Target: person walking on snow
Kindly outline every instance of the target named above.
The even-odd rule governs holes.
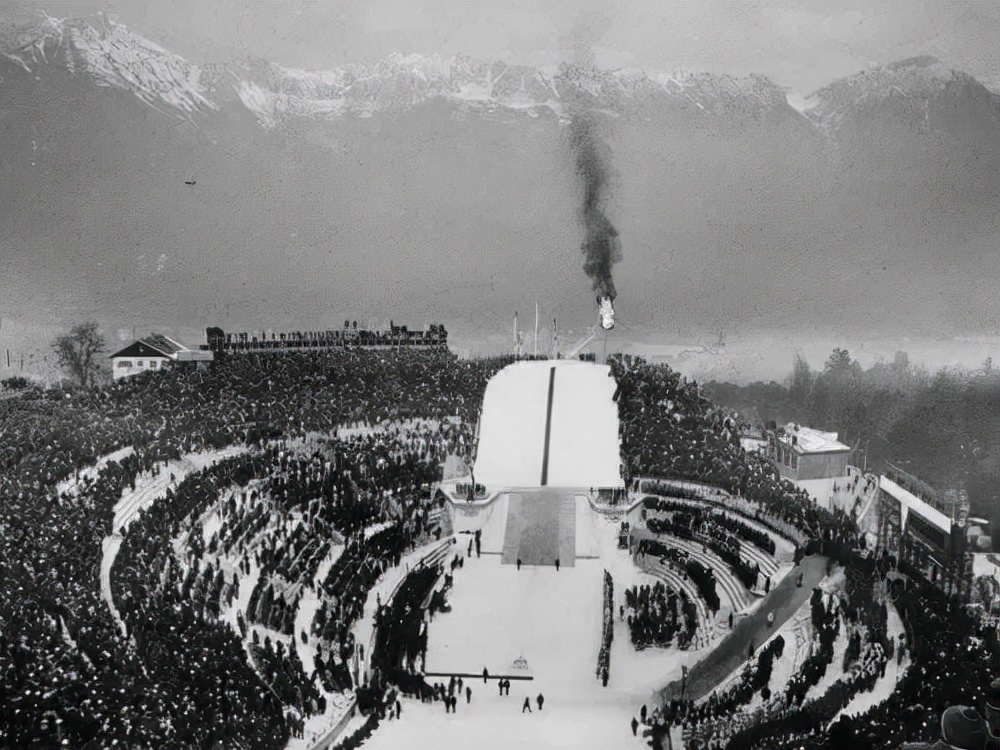
[[[465,689],[465,693],[468,705],[471,701],[471,688],[467,686]]]
[[[536,702],[537,700],[538,710],[540,711],[542,710],[544,701],[544,696],[540,693],[537,697]]]
[[[559,558],[556,558],[555,561],[555,568],[558,573],[560,566],[560,562]]]
[[[522,715],[526,711],[530,713],[532,712],[530,698],[526,696],[524,702],[522,706]]]

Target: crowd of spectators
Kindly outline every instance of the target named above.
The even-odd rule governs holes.
[[[958,599],[947,597],[913,571],[904,590],[893,594],[907,628],[907,642],[898,644],[885,636],[884,603],[872,595],[881,576],[872,567],[851,514],[823,509],[779,473],[763,456],[743,451],[738,441],[739,420],[718,410],[699,394],[698,386],[667,367],[649,364],[638,358],[626,356],[611,359],[621,423],[622,463],[626,481],[641,477],[640,491],[702,500],[705,505],[726,506],[729,518],[736,512],[796,543],[796,562],[809,553],[835,554],[847,573],[847,598],[836,618],[825,608],[814,656],[792,680],[791,693],[772,696],[769,711],[760,716],[739,716],[706,746],[771,749],[855,747],[893,749],[907,741],[938,739],[941,713],[949,706],[982,706],[983,692],[1000,657],[995,628],[983,628]],[[907,651],[913,660],[888,700],[857,716],[844,716],[827,732],[828,725],[857,693],[874,688],[891,654],[901,660]],[[831,661],[827,645],[841,620],[849,628],[848,645],[847,672],[819,697],[796,704]],[[670,724],[683,723],[689,707],[676,699],[656,709],[646,720],[645,735],[655,748],[663,745]],[[690,498],[676,492],[683,481],[730,492],[726,498],[707,499],[706,492],[688,488]],[[717,524],[746,541],[755,542],[725,522]],[[663,555],[662,550],[640,546],[640,551]]]
[[[651,364],[640,358],[627,355],[608,359],[617,387],[614,397],[619,409],[621,455],[626,484],[634,477],[654,477],[667,480],[687,480],[720,487],[753,503],[762,516],[787,523],[811,536],[854,542],[858,531],[848,515],[831,513],[812,502],[808,494],[780,476],[776,468],[762,456],[744,451],[739,440],[741,428],[738,417],[719,409],[701,395],[698,385],[666,366]]]
[[[444,454],[470,451],[474,424],[487,380],[508,360],[460,360],[443,350],[341,351],[222,355],[208,370],[174,370],[147,374],[89,390],[25,389],[15,398],[0,400],[0,574],[7,596],[0,598],[0,733],[11,746],[142,747],[283,746],[292,731],[301,731],[301,716],[322,706],[315,681],[286,644],[268,636],[249,645],[220,615],[248,584],[252,569],[295,598],[336,543],[376,579],[400,550],[359,548],[381,538],[366,527],[380,522],[407,545],[433,538],[435,507],[418,491]],[[840,691],[782,710],[730,736],[729,746],[772,748],[853,746],[889,749],[907,740],[936,739],[941,714],[948,705],[980,705],[1000,651],[994,629],[984,629],[957,602],[915,578],[906,589],[893,593],[907,629],[906,649],[913,661],[888,700],[860,716],[843,717],[829,734],[824,727],[859,689],[867,689],[892,653],[905,653],[867,632]],[[669,370],[626,357],[611,360],[621,421],[623,477],[648,476],[704,482],[731,492],[767,528],[788,527],[812,539],[856,548],[857,531],[849,514],[820,509],[760,457],[741,451],[738,421],[701,398],[697,385]],[[217,465],[171,487],[170,503],[157,503],[126,532],[112,575],[112,589],[123,623],[116,621],[100,593],[102,541],[111,534],[115,505],[143,473],[193,452],[235,444],[244,446],[249,454]],[[330,591],[321,626],[331,637],[316,666],[319,674],[353,648],[344,625],[368,590],[339,578]],[[269,452],[276,437],[288,444],[320,433],[332,441],[305,455],[277,457]],[[654,736],[684,712],[674,703],[653,710],[649,722]],[[250,543],[273,525],[274,513],[289,521],[280,532],[285,546]],[[198,515],[217,503],[222,525],[206,539]],[[122,448],[131,450],[91,475],[83,470]],[[361,424],[358,435],[335,440],[338,429]],[[222,557],[237,561],[234,570],[222,565]],[[430,426],[412,430],[411,419]]]
[[[820,682],[834,658],[834,644],[840,632],[840,618],[838,600],[832,597],[828,606],[824,604],[824,595],[821,589],[814,589],[810,599],[811,618],[813,630],[813,636],[810,645],[810,653],[791,678],[785,689],[786,700],[789,705],[801,705],[809,689]]]
[[[312,634],[320,654],[316,665],[327,689],[343,690],[352,687],[349,665],[356,646],[351,628],[363,614],[365,602],[372,586],[388,568],[398,566],[403,554],[423,539],[404,530],[401,524],[396,523],[367,537],[363,532],[350,541],[322,583],[323,602],[313,623]]]
[[[706,553],[709,549],[722,560],[733,572],[746,589],[755,588],[760,572],[759,563],[750,563],[742,558],[739,539],[706,516],[701,509],[659,498],[647,497],[644,503],[647,513],[651,511],[658,513],[658,517],[647,517],[646,524],[648,529],[655,534],[668,534],[701,544]]]
[[[716,588],[717,582],[713,570],[692,559],[687,553],[657,539],[642,539],[638,541],[636,554],[640,557],[648,555],[658,557],[661,564],[675,568],[680,575],[691,580],[695,586],[699,595],[713,613],[717,612],[722,604]]]
[[[598,656],[596,673],[605,688],[608,684],[610,669],[610,656],[614,630],[614,592],[613,579],[609,571],[605,570],[603,577],[602,628],[602,638]]]
[[[638,651],[652,646],[666,648],[676,642],[677,647],[686,650],[694,637],[698,624],[696,607],[683,590],[679,592],[659,581],[652,585],[633,586],[625,591],[625,617],[629,628],[631,642]]]
[[[202,599],[175,608],[186,581],[179,568],[159,590],[131,590],[148,582],[143,573],[115,565],[114,586],[128,634],[124,635],[99,593],[103,538],[110,534],[115,504],[145,470],[196,451],[238,443],[258,452],[273,438],[298,439],[360,423],[376,432],[385,425],[418,418],[455,424],[467,449],[471,444],[473,423],[488,379],[505,360],[461,360],[445,351],[405,350],[396,352],[352,351],[283,353],[221,357],[208,369],[154,372],[92,389],[26,389],[16,398],[0,400],[0,573],[7,595],[0,600],[0,732],[14,746],[53,745],[119,747],[242,745],[266,748],[283,746],[290,730],[282,703],[264,684],[232,628],[212,616],[216,605],[230,604],[239,588],[231,571],[223,574],[223,591],[218,591],[219,567],[197,573],[186,590],[204,589]],[[238,550],[236,536],[268,521],[246,516],[247,527],[219,533],[215,553]],[[132,454],[110,464],[95,478],[83,469],[125,447]],[[218,721],[198,723],[199,707],[218,707]],[[295,570],[287,559],[289,575],[306,578],[315,555]],[[133,609],[144,605],[147,623],[137,623]],[[149,559],[167,565],[149,550]],[[123,548],[127,560],[139,558]]]
[[[780,634],[772,639],[761,649],[754,662],[748,662],[736,682],[726,690],[713,692],[703,702],[674,705],[674,713],[683,717],[685,744],[694,745],[700,744],[716,750],[723,745],[723,740],[744,724],[748,723],[744,710],[756,693],[765,701],[771,698],[770,682],[775,661],[783,656],[785,645],[785,639]]]

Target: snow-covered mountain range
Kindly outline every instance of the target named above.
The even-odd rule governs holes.
[[[272,128],[299,118],[369,117],[382,112],[400,111],[431,100],[443,100],[468,111],[492,112],[503,111],[562,117],[575,104],[622,114],[653,103],[677,104],[707,116],[726,115],[750,121],[792,111],[784,90],[765,77],[653,72],[625,69],[607,71],[567,64],[546,70],[460,56],[393,54],[375,64],[351,64],[328,70],[305,70],[263,60],[199,65],[175,54],[107,18],[59,18],[39,13],[35,21],[6,29],[0,37],[0,55],[27,72],[38,75],[46,65],[62,65],[74,73],[91,77],[95,84],[131,92],[146,103],[185,118],[214,110],[236,99],[265,127]],[[932,58],[919,58],[871,70],[834,83],[806,98],[801,113],[821,127],[836,126],[848,113],[872,107],[875,102],[898,97],[908,102],[918,117],[935,98],[960,92],[973,94],[997,107],[1000,98],[963,73],[952,71]]]
[[[624,259],[615,268],[621,336],[686,330],[683,341],[745,326],[771,330],[810,329],[831,321],[862,330],[885,325],[907,333],[996,330],[996,238],[1000,229],[1000,97],[966,75],[929,58],[902,61],[834,82],[809,97],[796,96],[764,77],[599,69],[570,65],[543,69],[458,57],[400,54],[325,71],[296,69],[263,60],[217,62],[187,59],[105,18],[60,19],[40,14],[16,26],[0,20],[0,227],[0,318],[68,320],[97,310],[115,327],[141,326],[306,327],[351,318],[434,319],[465,328],[466,340],[488,335],[519,306],[549,299],[547,312],[571,329],[593,322],[593,297],[580,259],[579,188],[564,121],[577,105],[599,112],[612,175],[607,211],[621,238]]]

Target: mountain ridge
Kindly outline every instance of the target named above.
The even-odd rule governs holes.
[[[579,187],[564,119],[574,105],[601,111],[599,130],[610,152],[607,214],[620,234],[624,258],[614,269],[622,336],[629,328],[666,331],[826,324],[938,333],[996,330],[995,253],[1000,195],[1000,131],[992,98],[968,81],[946,88],[953,75],[928,61],[905,61],[884,74],[885,90],[910,75],[933,99],[889,95],[852,99],[838,122],[822,124],[789,106],[785,91],[766,78],[652,74],[565,66],[539,70],[460,58],[394,55],[378,64],[322,72],[277,66],[263,59],[197,65],[131,35],[124,27],[79,28],[79,20],[56,19],[16,32],[0,27],[0,124],[6,148],[0,150],[0,286],[0,315],[65,320],[96,313],[120,326],[153,324],[300,327],[329,318],[391,315],[421,319],[428,309],[451,327],[489,328],[527,300],[543,299],[569,328],[593,320],[593,300],[580,258]],[[265,101],[248,109],[238,87],[252,84]],[[261,127],[261,110],[273,121]]]
[[[265,128],[275,128],[299,119],[367,118],[383,112],[396,112],[440,98],[466,112],[493,113],[500,111],[565,120],[575,106],[621,114],[661,103],[688,108],[692,115],[763,121],[772,116],[800,115],[823,130],[830,130],[851,113],[864,112],[867,100],[900,94],[927,102],[942,92],[950,94],[962,86],[1000,112],[1000,97],[966,74],[950,69],[932,57],[914,58],[874,68],[834,82],[805,97],[805,108],[791,107],[787,90],[760,74],[742,76],[629,69],[605,70],[567,63],[544,69],[455,55],[393,53],[373,64],[352,63],[325,70],[310,70],[263,60],[195,64],[104,16],[81,18],[57,18],[38,11],[33,23],[14,24],[0,36],[0,56],[34,75],[45,65],[63,64],[71,73],[89,75],[96,84],[128,91],[155,108],[161,108],[181,119],[193,120],[237,100]]]

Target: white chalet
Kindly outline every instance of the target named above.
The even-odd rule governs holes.
[[[212,361],[214,355],[209,351],[191,349],[176,341],[160,334],[153,334],[135,342],[110,356],[113,379],[118,380],[150,371],[154,371],[180,363],[203,364]]]

